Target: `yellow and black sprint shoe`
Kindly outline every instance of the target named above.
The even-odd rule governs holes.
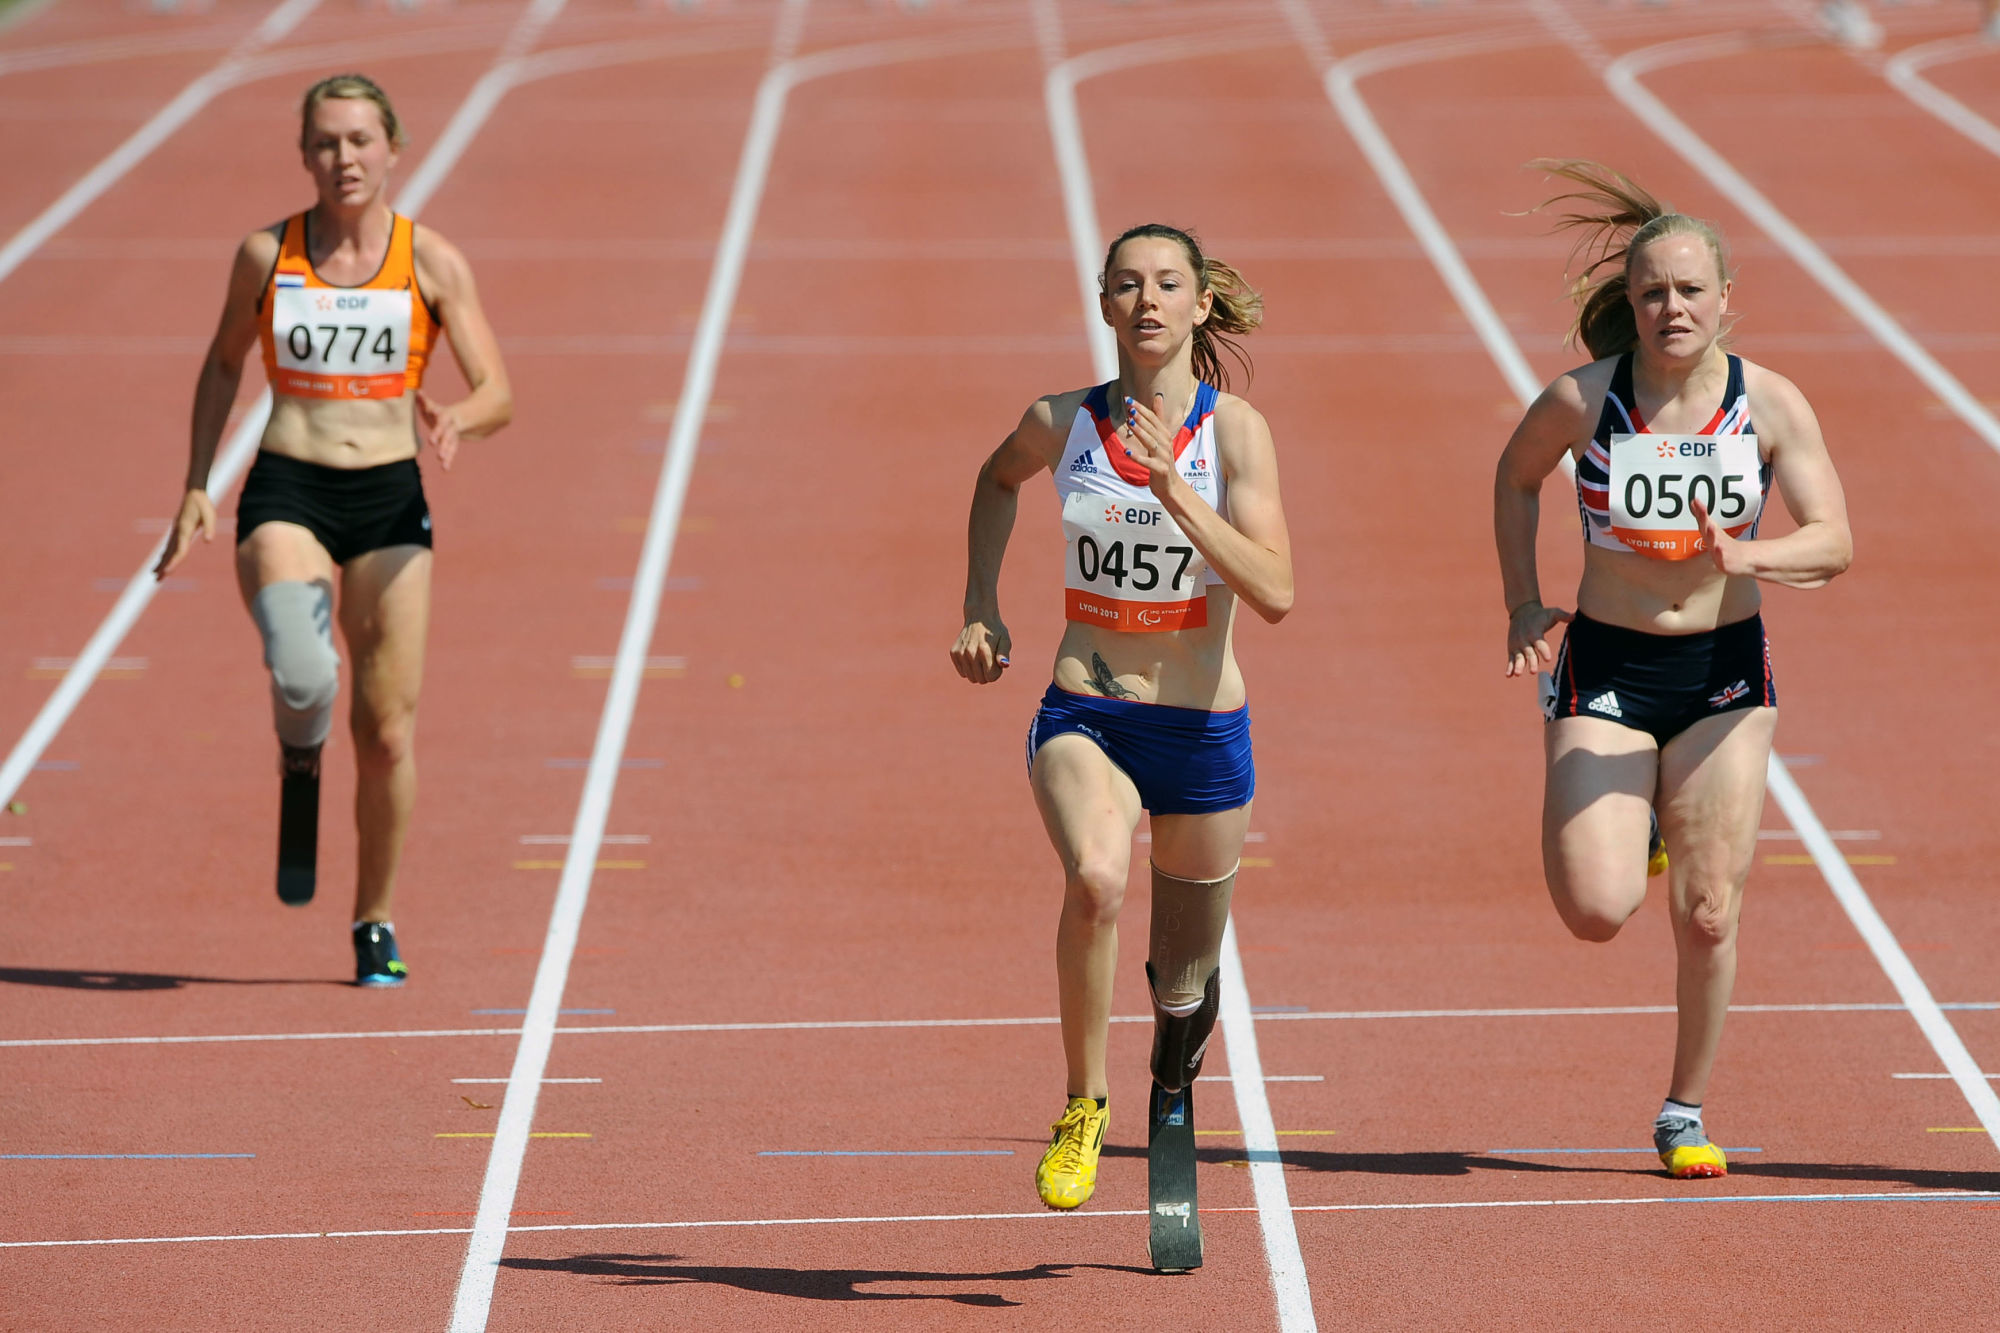
[[[1108,1122],[1108,1106],[1101,1108],[1092,1097],[1071,1097],[1061,1118],[1051,1126],[1053,1137],[1036,1170],[1038,1194],[1048,1207],[1065,1210],[1075,1208],[1088,1200],[1095,1188],[1099,1157]]]
[[[1727,1175],[1727,1162],[1722,1150],[1710,1142],[1700,1121],[1673,1116],[1656,1122],[1653,1133],[1656,1149],[1669,1175],[1677,1179],[1712,1178]]]
[[[1668,852],[1655,814],[1651,823],[1648,852],[1647,873],[1649,878],[1661,876],[1666,873],[1669,867]]]

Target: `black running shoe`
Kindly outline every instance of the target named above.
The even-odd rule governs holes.
[[[305,905],[313,898],[316,885],[317,830],[319,811],[321,746],[299,748],[281,744],[281,804],[276,888],[280,900],[289,905]]]
[[[356,985],[366,987],[390,987],[403,985],[409,970],[400,959],[391,925],[383,923],[358,923],[353,928],[353,939],[356,961]]]

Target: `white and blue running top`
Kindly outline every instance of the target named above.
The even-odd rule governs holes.
[[[1109,384],[1092,388],[1079,407],[1054,474],[1066,541],[1066,619],[1127,632],[1157,632],[1207,626],[1207,588],[1223,583],[1150,490],[1145,466],[1127,453],[1117,434],[1118,421],[1109,404]],[[1173,444],[1177,470],[1195,492],[1226,519],[1226,488],[1213,419],[1219,391],[1201,382]]]

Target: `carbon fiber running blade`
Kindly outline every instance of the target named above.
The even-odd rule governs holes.
[[[1155,1084],[1152,1090],[1149,1121],[1149,1252],[1154,1269],[1164,1272],[1190,1271],[1202,1265],[1202,1244],[1196,1192],[1196,1163],[1191,1088],[1169,1093]]]
[[[281,779],[281,803],[276,888],[279,899],[287,905],[304,905],[312,901],[316,886],[316,863],[320,781],[315,751],[310,771],[288,763]]]

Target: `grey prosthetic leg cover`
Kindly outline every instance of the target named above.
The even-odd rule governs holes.
[[[271,673],[274,718],[280,742],[294,750],[320,747],[328,736],[339,683],[339,659],[332,640],[332,599],[330,587],[321,582],[284,581],[267,585],[253,596],[250,609],[264,642],[264,660]]]
[[[1203,998],[1208,979],[1218,964],[1237,872],[1212,880],[1188,880],[1164,873],[1156,865],[1151,867],[1152,893],[1149,958],[1155,980],[1156,1002],[1172,1008],[1184,1008]]]

